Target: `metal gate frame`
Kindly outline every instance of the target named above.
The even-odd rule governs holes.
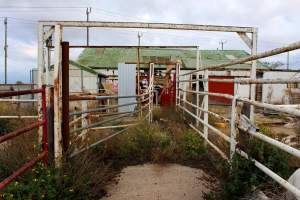
[[[208,79],[209,70],[218,69],[224,69],[228,66],[245,63],[246,62],[260,59],[298,49],[300,49],[300,42],[296,42],[289,45],[254,55],[235,60],[230,62],[214,66],[203,67],[197,70],[182,74],[180,72],[180,66],[177,66],[176,71],[180,74],[177,78],[177,91],[176,102],[178,107],[197,121],[196,125],[190,123],[190,127],[202,136],[209,145],[213,148],[225,159],[231,161],[236,152],[241,155],[241,156],[254,162],[254,165],[297,197],[300,198],[300,190],[282,178],[277,174],[255,159],[250,157],[243,151],[237,147],[238,142],[236,139],[236,127],[246,132],[250,135],[258,139],[282,150],[300,159],[300,150],[297,149],[278,141],[259,132],[251,124],[252,120],[241,115],[239,122],[237,122],[237,102],[243,102],[257,107],[264,108],[300,117],[300,110],[294,108],[294,106],[288,107],[284,107],[271,104],[263,103],[251,99],[239,97],[236,90],[239,84],[250,84],[251,86],[257,84],[277,84],[300,83],[300,79],[254,79],[250,78],[232,79]],[[209,110],[209,96],[221,97],[231,100],[231,117],[228,119],[220,115]],[[208,84],[209,82],[230,83],[234,83],[234,95],[219,93],[215,93],[209,92]],[[208,139],[208,130],[210,130],[224,140],[230,144],[230,156],[228,157],[225,152]],[[209,114],[214,116],[230,124],[230,137],[209,123],[208,118]],[[204,96],[202,106],[200,106],[198,101],[194,104],[186,100],[186,94],[188,93]],[[201,80],[204,84],[204,91],[194,90],[187,90],[185,86],[187,84],[185,83],[196,82],[198,85]],[[200,72],[204,74],[204,78],[192,79],[191,75],[196,74],[197,76]],[[196,109],[196,114],[187,109],[187,105],[191,106]],[[197,126],[199,124],[203,124],[203,130],[199,130]],[[190,78],[181,80],[181,78],[187,76]],[[183,82],[184,88],[181,86]],[[201,113],[201,112],[203,112],[203,119]],[[240,122],[248,122],[246,123],[239,123]]]
[[[43,119],[42,120],[38,120],[30,125],[16,130],[6,134],[0,137],[0,144],[10,140],[29,131],[37,128],[42,127],[43,134],[42,137],[42,150],[40,154],[26,163],[20,168],[14,172],[8,177],[0,182],[0,190],[2,189],[29,169],[34,166],[37,162],[43,160],[44,164],[48,166],[48,139],[47,122],[46,99],[46,94],[45,85],[42,86],[42,87],[38,89],[28,90],[18,91],[6,92],[0,93],[0,98],[7,97],[17,96],[31,94],[38,94],[40,93],[42,97],[42,116],[39,117]]]

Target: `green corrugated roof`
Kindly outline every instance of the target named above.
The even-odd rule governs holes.
[[[84,50],[79,57],[78,62],[83,65],[93,68],[113,69],[117,68],[118,63],[136,62],[137,50],[133,48],[126,49],[122,48],[118,48],[96,49],[89,48]],[[156,48],[150,49],[146,49],[141,49],[140,54],[141,62],[148,62],[151,60],[167,60],[172,61],[181,60],[183,64],[183,68],[190,69],[194,69],[196,65],[196,49],[170,49]],[[245,57],[250,55],[246,51],[242,50],[201,50],[201,54],[202,60],[204,66],[208,66],[215,65],[228,62],[234,59]],[[241,64],[226,68],[233,69],[251,69],[251,63],[244,63],[246,64]],[[260,62],[258,62],[258,69],[269,69],[265,66]]]

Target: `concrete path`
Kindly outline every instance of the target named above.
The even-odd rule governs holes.
[[[107,200],[201,200],[204,192],[208,192],[212,185],[211,181],[208,181],[209,177],[201,170],[175,164],[162,165],[152,164],[146,164],[144,165],[132,166],[125,168],[115,182],[110,184],[107,188],[108,195],[102,199]]]

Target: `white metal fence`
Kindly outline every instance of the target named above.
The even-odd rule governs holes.
[[[149,84],[147,89],[144,93],[140,95],[122,96],[96,96],[92,99],[97,100],[122,99],[129,99],[136,98],[136,100],[132,102],[128,103],[112,105],[103,105],[103,106],[91,109],[87,109],[87,100],[81,100],[84,104],[81,111],[70,112],[70,117],[73,117],[73,119],[69,124],[71,128],[70,133],[79,136],[76,138],[85,138],[89,130],[98,130],[111,129],[116,130],[116,132],[91,144],[80,149],[76,149],[70,156],[71,157],[75,156],[87,150],[112,138],[126,131],[128,128],[137,124],[139,120],[147,119],[151,124],[152,120],[153,100],[154,95],[153,91],[154,71],[154,64],[151,62],[149,70]],[[119,108],[124,106],[133,106],[135,110],[131,111],[121,112]],[[93,117],[98,122],[89,123],[87,119],[89,117]],[[125,121],[125,125],[122,121],[122,119],[132,117],[132,121]],[[113,125],[110,123],[114,123],[119,121],[119,125]],[[81,122],[81,126],[77,127],[78,122]]]
[[[278,148],[300,159],[300,151],[297,149],[280,142],[257,131],[253,124],[255,124],[255,112],[250,112],[250,116],[240,115],[238,120],[237,102],[240,102],[251,105],[252,108],[257,107],[268,109],[289,114],[293,116],[300,117],[300,110],[290,107],[279,106],[271,104],[262,103],[254,100],[238,96],[237,91],[238,86],[242,84],[250,84],[251,88],[255,87],[255,84],[277,84],[300,83],[300,79],[285,80],[281,79],[272,80],[268,79],[256,79],[252,78],[234,79],[209,79],[208,75],[209,70],[220,69],[224,69],[225,67],[252,61],[270,56],[275,55],[300,48],[300,41],[287,46],[247,57],[235,60],[231,62],[214,66],[203,67],[188,73],[182,74],[180,72],[180,65],[177,65],[176,72],[178,74],[176,87],[176,106],[193,118],[196,122],[190,125],[192,129],[199,133],[211,147],[215,149],[222,157],[230,161],[233,157],[235,153],[237,153],[244,157],[253,161],[256,167],[265,173],[274,180],[291,192],[297,197],[300,198],[300,190],[293,185],[289,183],[274,172],[258,161],[250,157],[243,151],[237,147],[238,142],[236,138],[237,132],[237,128],[260,140]],[[231,113],[229,119],[209,110],[209,96],[213,96],[225,98],[231,100]],[[211,82],[229,82],[234,83],[234,95],[219,93],[215,93],[209,92],[208,83]],[[210,114],[229,124],[230,126],[230,134],[228,135],[209,123],[208,117]],[[217,135],[229,144],[230,148],[230,154],[228,157],[225,151],[220,148],[209,139],[209,133]],[[196,102],[187,101],[187,94],[197,95]],[[188,89],[187,84],[194,83],[196,84],[196,90]],[[203,84],[204,91],[199,91],[199,83]],[[199,72],[203,70],[203,75],[200,79]],[[200,102],[200,96],[203,96],[202,102]],[[199,125],[200,123],[203,127],[203,130]],[[194,109],[193,112],[189,107]]]

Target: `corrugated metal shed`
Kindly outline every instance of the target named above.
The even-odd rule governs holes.
[[[132,48],[128,49],[118,48],[108,48],[106,49],[85,49],[79,57],[78,62],[84,65],[89,66],[92,68],[105,69],[116,69],[119,62],[120,63],[125,63],[136,62],[136,49]],[[141,49],[141,62],[160,61],[172,61],[181,60],[183,65],[182,67],[186,69],[195,69],[196,63],[196,49],[172,49],[152,48],[150,49]],[[235,59],[242,58],[250,55],[245,50],[201,50],[201,55],[204,66],[207,66],[219,64],[231,61]],[[227,69],[241,69],[248,70],[252,67],[250,61],[249,63],[241,64],[230,67]],[[258,62],[258,69],[269,69],[260,62]],[[142,68],[148,66],[141,65]]]
[[[121,96],[131,96],[136,95],[136,65],[132,64],[118,64],[118,73],[119,78],[118,87],[118,95]],[[118,100],[118,104],[121,105],[130,103],[134,103],[136,102],[136,98],[122,98]],[[130,106],[125,106],[119,107],[118,111],[121,112],[125,112],[134,111],[136,105],[128,105]]]

